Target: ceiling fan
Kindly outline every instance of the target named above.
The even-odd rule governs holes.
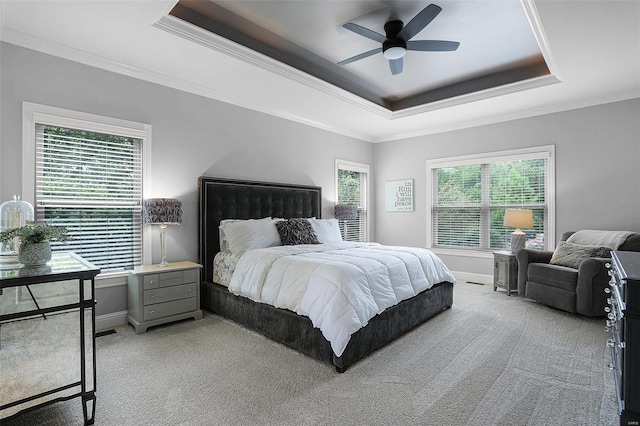
[[[385,23],[384,28],[386,36],[354,23],[345,23],[343,27],[364,37],[382,43],[382,47],[365,52],[339,62],[338,65],[345,65],[368,57],[381,52],[385,58],[389,60],[392,75],[400,74],[403,70],[403,58],[408,50],[415,51],[454,51],[459,47],[460,42],[437,40],[409,40],[421,31],[441,12],[442,8],[434,4],[430,4],[417,14],[406,26],[399,20],[391,20]]]

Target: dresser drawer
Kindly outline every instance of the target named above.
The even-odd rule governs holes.
[[[191,298],[178,300],[150,305],[144,307],[143,321],[148,321],[172,315],[193,311],[198,309],[197,304],[197,300],[196,296]]]
[[[193,297],[195,297],[197,293],[196,284],[194,283],[176,286],[159,288],[160,289],[149,290],[145,291],[143,301],[144,305],[148,305]]]

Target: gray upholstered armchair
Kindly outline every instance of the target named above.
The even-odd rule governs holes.
[[[573,267],[550,263],[554,255],[554,251],[523,249],[517,252],[516,256],[518,263],[518,292],[520,296],[535,300],[558,309],[587,316],[601,316],[605,315],[604,309],[607,305],[607,295],[603,290],[608,286],[609,278],[605,265],[610,259],[603,257],[590,257],[583,260],[574,257],[573,261],[577,267]],[[620,245],[612,247],[617,250],[640,251],[640,234],[634,233],[627,236]],[[565,232],[562,237],[561,241],[565,241],[575,232]],[[565,247],[570,244],[560,244]],[[585,247],[595,247],[591,245]]]

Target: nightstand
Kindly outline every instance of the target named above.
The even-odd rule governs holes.
[[[518,267],[515,253],[508,251],[498,251],[493,253],[494,255],[494,278],[493,289],[495,292],[498,287],[506,289],[508,297],[510,296],[512,291],[517,291],[517,287]]]
[[[136,267],[128,273],[128,310],[127,321],[133,325],[137,334],[146,332],[148,327],[154,326],[188,318],[196,320],[203,318],[200,308],[200,270],[203,266],[186,260],[181,262],[173,262],[163,268],[158,265],[144,265]]]

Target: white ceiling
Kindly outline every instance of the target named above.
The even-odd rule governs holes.
[[[505,11],[515,3],[523,8],[552,75],[394,112],[206,31],[167,15],[177,0],[64,1],[60,0],[0,0],[1,37],[4,41],[105,69],[165,85],[372,142],[385,141],[479,125],[627,99],[640,97],[640,1],[550,0],[526,1],[503,0]],[[340,23],[352,21],[371,28],[388,10],[371,0],[371,14],[362,13],[362,1],[355,17],[350,2],[313,2],[314,14],[319,15],[329,9],[340,12],[318,17],[319,22],[341,18]],[[450,3],[452,9],[469,2],[444,0],[438,3],[444,10],[416,39],[441,38],[473,43],[473,31],[481,31],[484,38],[493,34],[469,24],[456,23],[459,30],[454,36],[425,33],[440,19],[446,24],[444,3]],[[329,53],[339,60],[371,48],[368,40],[342,29],[336,30],[335,21],[332,28],[336,38],[350,37],[349,43]],[[289,19],[302,13],[298,8],[304,2],[294,2]],[[421,10],[429,1],[405,5],[410,9]],[[446,70],[433,71],[439,80],[446,80]],[[315,40],[299,40],[307,48],[311,48]],[[234,7],[243,8],[247,2],[237,0]],[[498,31],[496,43],[506,36]],[[389,76],[388,67],[383,66],[382,71]]]

